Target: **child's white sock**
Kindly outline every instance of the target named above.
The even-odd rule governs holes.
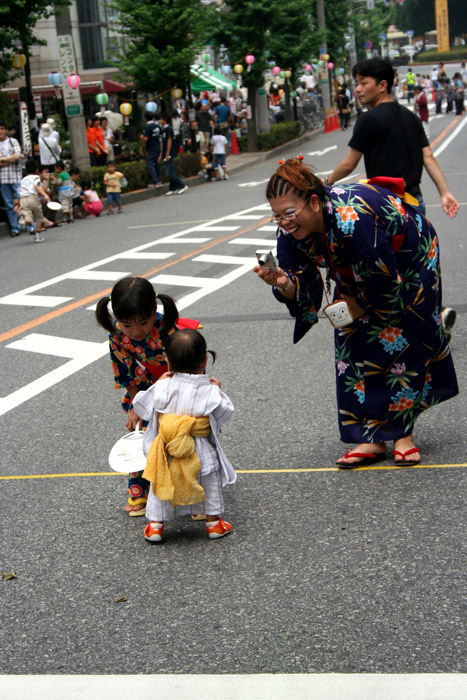
[[[217,520],[215,521],[206,523],[207,527],[212,527],[218,524],[219,522],[219,520]]]

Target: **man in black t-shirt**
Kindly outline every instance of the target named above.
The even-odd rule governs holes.
[[[360,60],[353,68],[353,75],[356,82],[356,91],[362,104],[370,107],[369,111],[362,114],[356,122],[347,155],[329,176],[325,180],[325,184],[330,185],[350,174],[356,167],[363,154],[368,178],[377,176],[402,177],[406,182],[406,191],[419,199],[419,209],[425,214],[425,207],[420,189],[423,165],[440,192],[442,208],[452,219],[457,213],[459,204],[449,190],[446,180],[432,152],[418,116],[392,100],[391,93],[394,76],[394,69],[390,63],[380,58]]]
[[[160,123],[162,131],[162,161],[164,164],[166,172],[169,178],[169,189],[166,195],[181,194],[189,189],[174,171],[173,166],[173,161],[176,154],[176,149],[173,131],[170,122],[170,118],[168,114],[162,114],[160,118]]]
[[[160,165],[161,157],[161,146],[160,142],[161,136],[161,129],[155,114],[147,113],[145,116],[147,124],[144,131],[143,138],[146,150],[146,159],[150,180],[149,187],[161,187],[161,169]]]
[[[198,131],[200,138],[199,147],[200,145],[200,151],[202,155],[209,149],[209,145],[214,126],[213,119],[208,108],[209,106],[207,101],[203,100],[201,104],[200,110],[196,112],[196,120],[198,127]]]

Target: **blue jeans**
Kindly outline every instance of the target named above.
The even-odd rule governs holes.
[[[158,161],[159,153],[155,154],[148,154],[146,158],[147,166],[151,184],[158,184],[161,180],[161,169],[160,164]]]
[[[418,209],[423,216],[426,216],[426,206],[422,196],[418,196],[420,197],[417,197],[419,203],[418,206],[413,208]]]
[[[16,212],[14,210],[14,200],[18,198],[18,191],[19,183],[10,183],[6,184],[1,184],[1,193],[7,210],[7,214],[9,222],[11,229],[17,231],[18,229],[18,220]]]
[[[174,191],[181,189],[185,186],[183,182],[179,177],[173,170],[173,156],[168,161],[164,161],[165,168],[167,175],[169,178],[169,190]]]

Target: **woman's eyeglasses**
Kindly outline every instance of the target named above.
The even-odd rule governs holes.
[[[290,214],[284,215],[273,214],[270,221],[279,225],[280,225],[281,221],[290,222],[294,220],[301,212],[304,208],[308,201],[309,200],[305,200],[302,206],[296,211]]]

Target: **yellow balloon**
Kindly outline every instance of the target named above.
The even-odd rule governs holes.
[[[243,71],[243,66],[240,64],[236,64],[234,67],[234,72],[238,74],[241,74]]]
[[[129,116],[132,112],[132,105],[129,103],[122,103],[119,108],[122,115],[125,116]]]
[[[286,78],[290,78],[292,76],[292,72],[289,70],[285,70],[284,73]]]
[[[23,54],[19,54],[17,53],[13,55],[12,60],[13,66],[18,69],[22,69],[26,62],[26,56]]]
[[[173,90],[172,88],[172,96],[176,99],[177,99],[181,98],[182,94],[182,90],[178,88],[174,88]]]

